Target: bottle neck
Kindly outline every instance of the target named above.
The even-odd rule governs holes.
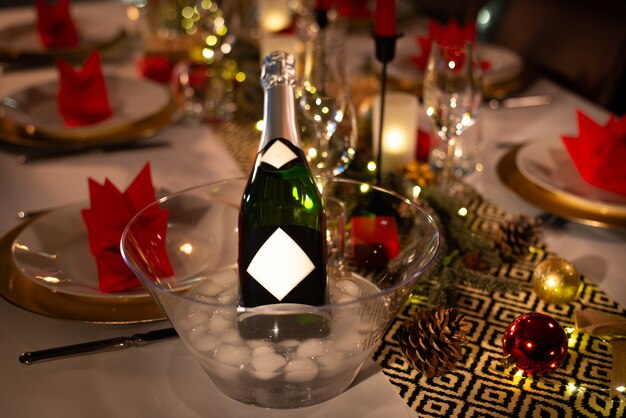
[[[288,140],[300,149],[301,147],[300,138],[297,126],[295,108],[295,101],[293,87],[285,84],[280,84],[266,89],[264,96],[264,127],[259,148],[259,150],[263,149],[272,139],[280,137]]]

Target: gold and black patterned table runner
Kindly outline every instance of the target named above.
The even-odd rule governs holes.
[[[466,322],[470,324],[464,356],[455,370],[441,377],[428,378],[416,372],[402,356],[396,335],[401,323],[417,311],[426,307],[426,299],[413,298],[396,318],[372,356],[401,395],[420,417],[445,416],[480,417],[620,417],[626,414],[626,398],[609,400],[609,391],[612,356],[609,343],[598,338],[574,332],[574,311],[581,309],[593,309],[624,316],[626,311],[593,284],[583,278],[584,286],[578,301],[563,305],[548,305],[537,297],[529,283],[536,265],[551,255],[545,248],[539,247],[519,263],[502,265],[497,273],[498,277],[514,279],[524,283],[521,291],[513,293],[488,293],[469,287],[460,286],[456,307],[465,317]],[[570,335],[568,353],[562,365],[553,373],[535,379],[502,364],[502,338],[507,327],[516,317],[529,312],[543,312],[557,319]],[[498,207],[477,195],[468,206],[468,220],[473,230],[487,232],[495,227],[506,215]]]

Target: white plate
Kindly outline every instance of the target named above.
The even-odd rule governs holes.
[[[110,301],[115,302],[124,299],[138,300],[151,297],[143,287],[123,292],[107,293],[100,292],[96,262],[94,257],[90,252],[87,231],[81,215],[81,210],[89,207],[89,202],[76,204],[52,211],[38,217],[17,236],[12,245],[12,254],[16,267],[26,276],[38,284],[56,292],[97,301]],[[56,283],[53,278],[59,279]]]
[[[531,142],[523,146],[517,154],[516,163],[522,175],[532,182],[550,191],[561,194],[588,206],[596,208],[600,211],[607,210],[616,213],[622,213],[626,215],[626,197],[588,184],[580,175],[560,138],[556,137],[551,137]]]
[[[47,136],[51,136],[59,140],[74,140],[87,138],[128,129],[135,123],[142,121],[160,112],[170,104],[171,96],[167,88],[149,80],[124,78],[106,75],[105,79],[112,116],[96,124],[71,127],[66,126],[57,106],[58,79],[47,81],[10,94],[4,98],[0,106],[0,116],[20,126],[32,126]]]
[[[29,57],[46,56],[70,56],[74,54],[85,53],[113,42],[125,34],[124,20],[115,19],[116,24],[111,24],[111,19],[101,19],[99,8],[79,6],[81,7],[71,7],[71,13],[79,38],[78,44],[68,48],[48,48],[41,43],[37,29],[36,12],[23,13],[16,19],[0,28],[0,52],[10,57],[25,55]]]
[[[497,46],[489,44],[478,44],[477,50],[479,58],[483,61],[488,60],[491,66],[483,73],[483,84],[488,85],[509,81],[521,75],[523,68],[523,62],[520,56],[513,51]],[[390,77],[403,81],[414,83],[421,82],[423,75],[422,70],[412,62],[412,58],[418,56],[421,52],[419,45],[416,39],[416,35],[405,35],[398,40],[396,50],[396,57],[388,65],[388,73]],[[378,70],[380,65],[375,65]]]

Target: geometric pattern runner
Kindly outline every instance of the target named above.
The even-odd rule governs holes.
[[[544,248],[540,248],[525,259],[513,265],[503,265],[498,272],[498,276],[517,280],[525,284],[518,293],[489,293],[469,287],[461,287],[456,307],[464,316],[470,327],[462,359],[455,370],[439,377],[428,378],[414,370],[404,359],[398,345],[397,332],[402,322],[427,305],[425,299],[414,297],[404,308],[394,321],[373,353],[373,357],[407,404],[421,417],[619,417],[626,416],[626,395],[609,400],[610,373],[612,362],[610,344],[596,337],[573,333],[575,309],[591,308],[609,313],[625,315],[626,311],[594,285],[583,278],[584,287],[578,301],[563,305],[549,305],[539,299],[529,284],[535,266],[550,255]],[[570,337],[567,357],[555,372],[536,378],[522,374],[514,368],[502,365],[502,337],[507,326],[519,315],[533,311],[546,313],[558,320]],[[490,231],[506,215],[495,206],[477,196],[468,206],[470,227],[476,231]]]

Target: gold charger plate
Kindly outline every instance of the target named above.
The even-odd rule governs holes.
[[[38,285],[19,272],[15,266],[11,254],[11,246],[14,240],[29,223],[29,220],[12,229],[0,239],[0,295],[9,302],[28,311],[50,317],[55,318],[102,324],[126,324],[148,322],[164,320],[165,316],[153,300],[142,302],[119,300],[115,303],[94,303],[87,300],[64,294],[56,293],[49,289]]]
[[[507,188],[526,201],[555,215],[580,223],[593,226],[610,228],[615,227],[626,228],[626,217],[622,212],[609,209],[599,210],[596,206],[587,204],[583,201],[570,198],[567,194],[546,189],[526,178],[520,171],[517,165],[517,155],[522,146],[518,146],[508,151],[499,161],[496,168],[498,177]]]

